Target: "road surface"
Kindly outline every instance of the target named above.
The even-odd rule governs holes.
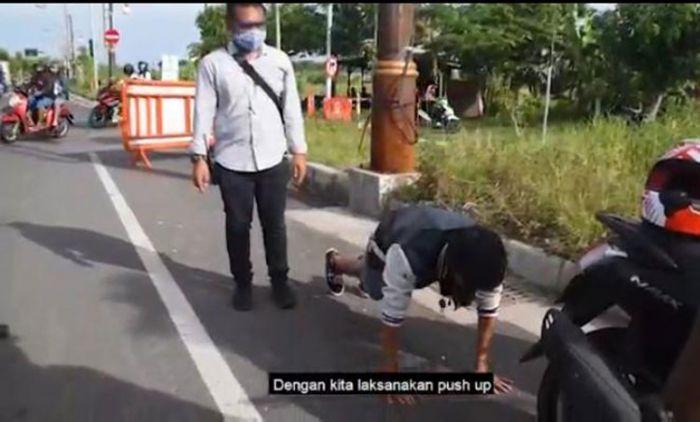
[[[535,339],[545,305],[526,295],[508,296],[493,347],[495,371],[516,381],[516,393],[498,397],[422,397],[415,407],[386,406],[379,396],[268,396],[268,372],[376,371],[380,362],[378,305],[349,292],[339,299],[327,295],[322,279],[322,255],[331,245],[349,253],[360,253],[362,239],[373,224],[333,208],[320,208],[290,197],[288,227],[291,276],[301,302],[294,311],[280,311],[271,302],[260,231],[256,221],[252,238],[252,251],[255,270],[254,311],[240,314],[230,308],[231,287],[224,244],[224,217],[218,189],[201,195],[189,183],[189,161],[184,153],[153,154],[154,171],[134,169],[123,150],[116,128],[93,130],[86,127],[87,109],[72,104],[79,121],[65,140],[30,139],[0,148],[0,321],[10,323],[13,339],[0,342],[0,421],[201,421],[238,420],[294,421],[534,421],[536,388],[545,362],[520,365],[516,360]],[[436,293],[421,292],[402,330],[402,365],[406,371],[468,371],[472,368],[474,337],[473,311],[435,313]]]

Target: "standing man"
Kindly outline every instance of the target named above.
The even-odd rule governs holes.
[[[283,52],[265,44],[266,34],[266,11],[262,3],[235,3],[226,5],[226,21],[231,40],[226,47],[214,51],[203,58],[198,68],[192,152],[194,186],[203,193],[211,180],[219,184],[226,216],[226,239],[230,265],[236,288],[232,300],[233,307],[240,311],[250,310],[252,306],[252,265],[250,261],[250,233],[253,205],[255,200],[262,228],[267,263],[274,301],[281,309],[291,309],[297,304],[295,294],[288,284],[287,240],[284,214],[286,206],[287,187],[290,177],[290,166],[285,156],[288,151],[292,154],[293,180],[299,185],[305,177],[307,147],[304,136],[303,118],[293,68],[289,57]],[[207,141],[212,129],[216,142],[213,155],[214,169],[211,175],[207,162]]]

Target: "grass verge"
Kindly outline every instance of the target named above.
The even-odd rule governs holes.
[[[512,128],[494,125],[490,122],[468,124],[460,134],[447,136],[437,133],[422,134],[426,141],[419,143],[417,154],[422,177],[417,184],[403,189],[396,194],[402,199],[410,201],[433,201],[454,207],[468,206],[479,221],[494,228],[506,236],[539,246],[550,252],[569,258],[575,256],[604,235],[604,228],[595,220],[594,213],[605,210],[629,217],[638,217],[642,189],[648,170],[655,159],[670,146],[685,138],[700,137],[700,106],[695,105],[671,111],[656,122],[634,127],[618,119],[600,119],[589,123],[559,124],[550,128],[547,141],[543,143],[540,128],[523,129],[519,137]],[[357,151],[362,130],[356,124],[330,123],[322,120],[308,119],[307,130],[311,160],[342,168],[369,162],[369,132],[365,136],[363,150]]]

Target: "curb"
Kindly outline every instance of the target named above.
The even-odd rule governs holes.
[[[510,272],[523,279],[523,281],[547,293],[558,295],[564,290],[577,269],[577,265],[573,262],[554,255],[549,254],[543,250],[513,239],[503,237],[504,245],[508,255],[508,268]],[[341,170],[317,163],[309,163],[308,177],[304,187],[305,191],[335,205],[348,207],[349,202],[349,176],[347,170]],[[391,198],[388,205],[391,210],[408,204]]]
[[[82,103],[82,105],[86,106],[91,108],[97,105],[97,101],[88,99],[77,94],[71,91],[70,92],[70,96],[71,100],[69,100],[79,104]]]
[[[307,176],[304,184],[302,190],[333,205],[347,207],[349,203],[349,177],[348,173],[322,164],[309,162],[307,165]]]

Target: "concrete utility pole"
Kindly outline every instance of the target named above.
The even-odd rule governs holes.
[[[414,29],[415,4],[405,4],[387,3],[379,4],[378,27],[383,29],[377,34],[377,63],[374,71],[372,107],[371,156],[371,170],[381,173],[410,173],[414,171],[415,163],[414,149],[413,145],[416,141],[416,128],[415,115],[417,66],[407,53]]]
[[[114,46],[110,45],[108,47],[108,57],[109,79],[113,78],[113,69],[115,61]],[[113,3],[108,3],[108,21],[109,29],[113,29]]]
[[[327,60],[330,60],[332,53],[332,44],[331,40],[332,36],[333,9],[333,5],[331,2],[327,7],[327,12],[326,45]],[[332,78],[329,76],[327,76],[326,81],[326,98],[332,98]]]
[[[276,45],[277,49],[281,49],[282,48],[281,39],[281,30],[280,3],[276,3],[274,4],[275,10],[275,25],[276,29],[275,33],[276,37]]]
[[[89,5],[90,33],[90,37],[93,49],[92,61],[93,67],[93,75],[92,82],[94,92],[99,88],[98,79],[98,61],[97,48],[98,42],[95,36],[95,30],[93,14],[93,5],[91,2]]]

